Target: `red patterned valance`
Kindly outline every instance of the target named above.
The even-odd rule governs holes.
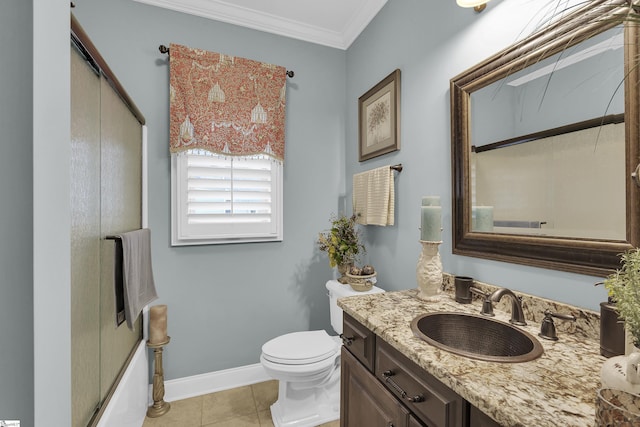
[[[216,153],[234,155],[249,155],[264,154],[279,160],[284,161],[284,142],[286,71],[284,67],[259,62],[247,59],[170,44],[170,151],[174,153],[190,149],[201,149]]]

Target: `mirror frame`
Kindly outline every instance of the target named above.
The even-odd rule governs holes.
[[[640,19],[631,23],[623,18],[629,11],[629,0],[596,0],[553,23],[522,41],[511,46],[453,78],[450,82],[452,147],[453,253],[461,255],[597,276],[607,276],[621,266],[619,254],[640,244],[640,190],[630,177],[639,163],[640,111],[639,95],[640,63]],[[626,241],[582,238],[571,238],[478,232],[471,231],[471,184],[470,179],[471,131],[470,102],[472,93],[513,73],[587,39],[591,36],[624,23],[625,122],[626,172]]]

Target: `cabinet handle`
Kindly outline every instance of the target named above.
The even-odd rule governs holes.
[[[425,400],[424,396],[420,395],[416,395],[412,397],[407,395],[409,394],[402,389],[399,385],[395,383],[391,377],[395,375],[395,374],[392,370],[388,370],[383,372],[383,376],[386,382],[392,386],[400,394],[401,398],[414,403],[421,402]]]
[[[349,346],[351,346],[353,342],[356,339],[353,337],[348,337],[343,334],[341,334],[339,335],[344,345]]]

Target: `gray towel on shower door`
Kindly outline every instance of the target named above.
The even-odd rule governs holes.
[[[150,243],[150,229],[141,229],[116,235],[122,240],[123,258],[123,278],[125,317],[129,329],[133,330],[133,325],[139,314],[146,305],[158,298],[155,287],[152,269]]]

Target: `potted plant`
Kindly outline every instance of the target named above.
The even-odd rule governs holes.
[[[331,224],[331,229],[327,232],[319,234],[317,242],[320,250],[327,252],[329,259],[329,265],[332,267],[338,267],[341,276],[338,280],[342,283],[345,283],[345,274],[350,267],[361,253],[365,252],[365,247],[360,241],[360,234],[356,227],[356,218],[354,214],[349,217],[343,215],[336,217],[332,217]]]
[[[616,304],[616,308],[622,320],[624,320],[626,330],[631,336],[636,347],[640,347],[640,248],[635,248],[627,251],[621,255],[622,268],[617,271],[606,278],[604,284],[611,298]]]
[[[622,268],[606,278],[604,284],[609,293],[610,298],[615,301],[616,310],[625,326],[625,331],[628,336],[627,340],[632,342],[633,346],[631,351],[625,351],[626,355],[613,357],[607,360],[603,365],[601,371],[601,382],[603,387],[618,389],[631,393],[640,394],[640,353],[637,348],[640,343],[640,248],[635,248],[627,251],[621,255]]]

